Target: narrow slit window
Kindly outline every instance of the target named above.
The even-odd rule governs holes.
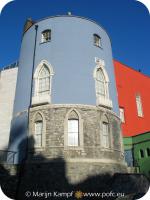
[[[125,119],[124,108],[120,108],[120,118],[122,123],[125,123]]]
[[[43,123],[42,121],[36,121],[35,124],[35,147],[41,147],[42,145],[42,137]]]
[[[98,69],[97,72],[97,94],[104,97],[104,99],[106,95],[105,80],[104,75],[101,69]]]
[[[103,147],[108,148],[109,148],[109,138],[108,129],[109,131],[108,123],[104,122],[103,122],[102,126],[103,134]]]
[[[143,117],[143,110],[142,105],[141,96],[140,95],[136,95],[136,103],[137,109],[137,113],[139,117]]]

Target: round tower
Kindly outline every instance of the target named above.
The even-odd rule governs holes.
[[[117,97],[112,56],[111,43],[110,39],[106,32],[103,28],[93,21],[82,17],[69,15],[63,16],[48,17],[37,22],[30,21],[26,25],[22,41],[15,101],[14,108],[14,116],[12,124],[10,143],[10,148],[19,152],[19,155],[15,162],[22,160],[27,145],[26,140],[28,137],[28,160],[34,162],[33,149],[36,153],[40,152],[46,159],[64,158],[67,168],[67,175],[71,182],[75,182],[85,178],[88,176],[106,172],[120,172],[125,170],[125,166],[122,145],[118,104]],[[78,170],[78,175],[74,176],[77,172]]]

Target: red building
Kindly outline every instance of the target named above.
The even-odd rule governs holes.
[[[147,76],[121,63],[117,61],[114,61],[116,80],[118,94],[118,98],[120,110],[120,117],[122,121],[122,127],[123,139],[125,154],[125,159],[128,165],[129,172],[139,172],[145,174],[150,180],[150,77]]]
[[[147,76],[123,64],[117,61],[114,61],[116,80],[118,95],[118,97],[120,109],[122,121],[122,126],[123,136],[126,137],[138,135],[146,132],[150,131],[150,77]]]

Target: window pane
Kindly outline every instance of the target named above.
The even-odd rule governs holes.
[[[103,147],[104,147],[108,148],[109,146],[109,140],[108,127],[108,123],[103,122],[102,126],[103,136],[103,141],[102,139]]]
[[[150,156],[150,149],[148,147],[147,150],[147,156]]]
[[[51,30],[47,30],[43,32],[42,33],[42,42],[46,42],[51,40]]]
[[[41,147],[42,145],[42,135],[35,135],[35,147]]]
[[[35,146],[37,147],[41,147],[42,145],[42,136],[43,122],[41,121],[37,121],[39,122],[35,122],[35,138],[34,136],[35,140]]]
[[[105,81],[103,73],[100,69],[98,70],[97,71],[96,77],[97,83],[97,94],[98,94],[105,97]]]
[[[141,98],[138,94],[136,97],[136,102],[137,108],[138,116],[142,117],[143,116],[143,112],[142,105]]]
[[[108,124],[107,123],[103,123],[103,135],[107,136],[108,134]]]
[[[141,148],[140,153],[140,157],[143,158],[144,156],[144,152]]]
[[[71,146],[78,146],[78,138],[77,134],[69,134],[68,139],[68,145]]]
[[[124,113],[124,109],[122,108],[120,108],[120,116],[121,122],[123,122],[124,124],[125,120]]]
[[[45,66],[43,66],[42,70],[40,72],[39,78],[48,77],[49,77],[49,73],[50,75],[48,68]]]
[[[101,39],[98,35],[94,35],[94,45],[99,46],[101,46]]]
[[[50,89],[50,74],[48,69],[46,68],[48,67],[43,67],[43,68],[40,73],[39,78],[39,90],[38,90],[41,96],[42,95],[48,93]]]
[[[40,122],[36,122],[35,125],[35,134],[37,135],[42,134],[42,131],[43,125],[42,121],[38,121]]]
[[[79,138],[78,137],[79,133],[78,120],[68,120],[68,145],[71,146],[78,146],[78,145],[79,141],[78,143]]]
[[[102,96],[105,96],[105,86],[104,82],[97,81],[97,93]]]
[[[109,146],[108,140],[108,136],[103,136],[103,147],[104,147],[108,148]]]
[[[105,81],[103,73],[101,69],[98,69],[97,72],[97,80],[104,82]]]

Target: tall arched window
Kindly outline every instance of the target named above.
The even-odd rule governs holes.
[[[39,83],[38,87],[38,91],[39,95],[49,94],[50,92],[50,74],[49,70],[46,65],[43,65],[43,66],[39,74],[38,81],[38,85]]]
[[[77,111],[79,110],[72,108],[74,109],[69,110],[66,115],[64,123],[64,148],[67,149],[74,149],[83,150],[84,143],[83,126],[83,120],[81,116],[80,112]]]
[[[68,119],[68,146],[79,146],[79,118],[76,112],[74,111],[72,111],[69,116]]]
[[[112,102],[109,98],[109,79],[106,71],[104,65],[105,65],[104,61],[97,58],[96,59],[97,67],[96,65],[96,69],[95,67],[93,75],[95,80],[96,97],[96,104],[99,105],[104,106],[110,108],[112,108]]]
[[[43,120],[42,116],[38,113],[36,116],[34,124],[34,143],[35,145],[33,146],[38,147],[42,147],[42,141],[43,127]]]
[[[97,93],[99,95],[104,97],[105,99],[106,95],[106,91],[105,78],[102,70],[101,69],[100,67],[99,69],[97,69],[96,79]]]
[[[33,90],[32,105],[36,104],[47,103],[51,103],[51,95],[52,81],[52,77],[54,74],[52,66],[46,61],[44,59],[37,67],[34,74],[33,86]]]
[[[103,118],[102,125],[102,146],[105,148],[109,148],[110,147],[110,143],[109,128],[109,122],[106,116]]]

